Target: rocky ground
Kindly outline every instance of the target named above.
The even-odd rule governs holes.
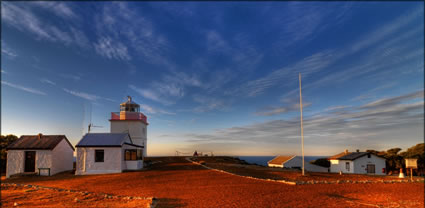
[[[157,207],[424,207],[424,183],[419,182],[411,183],[379,183],[357,184],[346,183],[342,184],[318,184],[290,185],[269,181],[257,180],[207,169],[197,164],[192,163],[181,157],[159,157],[150,159],[153,164],[150,168],[142,171],[130,172],[115,174],[84,176],[75,176],[69,173],[65,173],[49,177],[29,177],[9,179],[1,182],[12,183],[40,185],[44,187],[54,187],[66,190],[75,190],[83,192],[99,193],[101,197],[104,193],[115,196],[152,197],[157,198]],[[23,188],[2,190],[1,200],[4,205],[10,205],[15,202],[22,205],[32,202],[26,206],[48,206],[56,201],[61,206],[71,207],[76,205],[75,198],[79,199],[76,193],[64,192],[49,199],[41,200],[27,200],[26,197],[36,199],[49,196],[51,190],[40,190],[32,192],[26,192]],[[108,205],[110,199],[105,198],[81,203],[79,207],[101,207],[132,206],[128,199],[116,199],[115,204]],[[44,195],[38,196],[38,191],[47,191]]]

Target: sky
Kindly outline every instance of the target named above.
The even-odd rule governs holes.
[[[94,128],[92,132],[109,132],[111,112],[119,112],[119,105],[129,94],[148,118],[148,155],[174,155],[176,151],[190,153],[194,151],[224,155],[278,155],[301,154],[301,145],[298,74],[302,75],[302,88],[305,155],[329,156],[346,150],[384,150],[395,147],[405,149],[424,141],[424,2],[124,2],[2,2],[1,6],[1,134],[32,135],[39,133],[48,134],[65,134],[74,146],[87,131],[88,122],[101,127]]]

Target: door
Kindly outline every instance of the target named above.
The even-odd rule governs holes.
[[[34,151],[25,151],[25,170],[23,171],[28,172],[35,172],[35,160],[36,152]]]
[[[367,164],[367,172],[368,174],[373,173],[374,175],[375,171],[375,165],[373,164]]]

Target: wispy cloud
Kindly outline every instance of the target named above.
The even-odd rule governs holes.
[[[101,12],[95,17],[95,26],[98,39],[97,48],[100,50],[95,50],[101,55],[120,60],[129,60],[131,52],[136,52],[137,56],[141,58],[146,62],[163,66],[172,67],[165,55],[165,51],[170,47],[167,43],[165,36],[156,31],[155,32],[154,24],[145,16],[131,7],[128,2],[115,2],[104,5]],[[102,53],[101,48],[105,48],[110,53]]]
[[[277,33],[279,38],[274,43],[273,50],[287,52],[288,47],[298,44],[305,44],[314,39],[324,31],[332,26],[335,27],[343,23],[350,15],[352,3],[348,2],[341,3],[333,2],[328,4],[324,7],[320,6],[316,3],[310,2],[288,2],[287,6],[283,9],[280,7],[272,8],[273,11],[263,11],[270,15],[271,25],[276,25],[278,28],[271,27],[266,29],[270,29],[274,32]]]
[[[182,98],[185,94],[185,89],[188,87],[201,87],[201,83],[196,76],[190,76],[185,73],[181,72],[172,72],[174,73],[163,75],[160,81],[155,81],[151,82],[147,88],[142,89],[133,85],[129,85],[129,88],[137,92],[144,97],[166,105],[174,104],[176,100]]]
[[[400,96],[396,97],[386,98],[377,100],[369,103],[361,107],[362,108],[368,109],[369,108],[380,108],[388,106],[392,106],[406,100],[411,100],[417,98],[423,98],[424,96],[424,91],[422,90],[420,91],[414,92]]]
[[[47,95],[47,93],[41,91],[36,89],[27,87],[20,85],[15,84],[4,81],[1,81],[2,84],[10,87],[24,91],[35,94],[42,95]]]
[[[232,38],[231,41],[224,39],[220,33],[214,30],[206,31],[206,42],[207,50],[211,53],[221,55],[225,55],[230,58],[230,60],[233,64],[236,69],[241,69],[246,70],[255,68],[262,60],[264,55],[258,51],[253,43],[254,39],[246,33],[239,33]]]
[[[418,7],[415,9],[401,16],[387,24],[374,31],[369,34],[368,34],[361,39],[354,45],[351,48],[353,52],[355,52],[370,46],[389,36],[391,34],[406,26],[411,22],[416,19],[421,17],[423,20],[423,9],[424,11],[423,5],[422,7]]]
[[[6,74],[7,74],[7,71],[3,70],[1,70],[1,73]]]
[[[318,88],[324,85],[345,82],[349,80],[353,80],[360,77],[371,79],[378,81],[387,82],[387,80],[382,80],[383,75],[390,73],[401,73],[405,71],[423,72],[423,49],[417,43],[422,44],[424,40],[417,42],[412,42],[413,35],[417,34],[421,31],[415,28],[404,31],[405,24],[408,25],[414,20],[423,15],[423,9],[416,9],[404,14],[360,38],[350,43],[346,46],[334,51],[333,62],[327,68],[327,72],[320,73],[319,79],[312,80],[303,85],[303,89]],[[364,53],[358,56],[355,62],[345,61],[344,65],[340,66],[337,62],[348,58],[358,51],[364,51]],[[371,95],[362,95],[363,99]],[[297,90],[294,90],[288,93],[293,93]],[[384,87],[389,83],[381,85]],[[410,44],[401,44],[405,42]]]
[[[316,72],[323,69],[328,66],[336,60],[336,56],[335,58],[332,51],[324,51],[322,52],[316,53],[299,61],[293,65],[281,68],[274,71],[261,78],[254,80],[248,82],[243,85],[231,90],[227,91],[226,94],[239,94],[245,96],[256,96],[262,94],[266,89],[270,88],[279,84],[281,86],[287,85],[294,84],[298,77],[298,73],[302,73],[303,77],[307,77]]]
[[[346,107],[336,108],[332,111],[328,113],[321,113],[304,118],[305,142],[307,154],[330,154],[327,149],[333,149],[337,148],[344,149],[348,148],[353,149],[359,148],[366,149],[374,148],[379,149],[389,148],[394,144],[398,145],[401,138],[405,141],[407,147],[423,140],[424,108],[424,101],[413,101],[419,97],[423,97],[423,90],[419,91],[368,103],[362,106],[354,107]],[[267,150],[265,154],[269,154],[290,153],[295,154],[299,153],[300,129],[299,117],[295,117],[287,120],[275,120],[243,126],[221,129],[208,134],[189,133],[175,136],[181,138],[181,137],[188,138],[187,141],[199,149],[212,149],[220,147],[220,151],[237,152],[243,149],[254,148]]]
[[[48,79],[44,78],[43,78],[39,80],[43,83],[44,83],[52,85],[56,85],[56,83]]]
[[[348,106],[343,105],[339,106],[331,106],[325,109],[324,112],[331,111],[335,111],[345,109],[352,107],[353,106]]]
[[[2,54],[11,59],[15,59],[13,58],[17,57],[17,53],[15,51],[8,47],[8,45],[2,41],[2,46],[1,50]]]
[[[95,95],[83,92],[80,92],[66,89],[65,87],[63,90],[68,93],[75,96],[91,101],[96,101],[102,97]]]
[[[230,103],[232,102],[231,99],[227,99],[227,100],[219,98],[197,94],[193,96],[193,100],[197,103],[201,104],[190,111],[199,113],[217,110],[224,111],[224,110],[228,110],[229,108]]]
[[[60,76],[64,78],[69,79],[76,81],[77,81],[81,80],[81,76],[76,75],[72,74],[60,74]]]
[[[293,104],[276,107],[267,107],[259,110],[255,113],[256,115],[265,116],[270,116],[277,115],[285,113],[293,112],[301,110],[300,109],[300,105],[297,103]],[[311,106],[311,103],[305,102],[303,104],[303,108],[307,108],[307,107]]]
[[[170,112],[160,109],[155,108],[151,106],[144,104],[140,104],[140,108],[145,112],[149,114],[161,114],[170,115],[174,115],[177,113]]]
[[[94,47],[97,53],[101,55],[110,59],[127,60],[131,60],[131,56],[128,54],[128,50],[126,46],[122,43],[111,39],[112,38],[106,37],[104,37],[99,39],[98,43],[94,44]]]
[[[64,2],[53,2],[45,1],[42,1],[38,2],[30,2],[30,4],[37,6],[53,13],[60,17],[67,19],[74,19],[78,18],[77,14],[74,13],[74,12],[68,3]]]
[[[77,97],[79,97],[85,99],[89,101],[95,102],[96,101],[101,100],[101,99],[110,101],[115,102],[113,99],[106,98],[96,95],[84,92],[77,91],[71,90],[64,88],[63,89],[64,91],[68,93]]]
[[[2,2],[2,10],[1,8],[2,21],[7,25],[23,32],[27,32],[33,34],[37,40],[43,40],[53,42],[59,42],[69,46],[73,45],[73,43],[84,48],[89,47],[87,43],[87,38],[83,32],[77,29],[71,24],[65,23],[66,27],[62,27],[52,24],[50,20],[44,19],[39,16],[33,11],[36,8],[32,6],[38,6],[38,8],[48,9],[63,17],[77,17],[70,8],[63,3],[46,2],[32,3],[27,4],[19,2]]]
[[[148,89],[142,89],[137,87],[133,85],[129,85],[129,88],[135,91],[140,94],[140,95],[144,97],[160,103],[161,103],[165,105],[169,105],[173,103],[173,102],[170,101],[165,99],[160,98],[160,96],[155,91]]]

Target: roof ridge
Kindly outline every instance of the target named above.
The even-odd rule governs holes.
[[[122,133],[114,133],[106,132],[104,133],[97,132],[93,133],[85,133],[88,134],[129,134],[124,132]]]
[[[47,134],[49,135],[45,134],[40,135],[43,136],[66,136],[63,134],[51,134],[53,135]],[[24,136],[38,136],[38,134],[36,135],[21,135],[21,137]]]

